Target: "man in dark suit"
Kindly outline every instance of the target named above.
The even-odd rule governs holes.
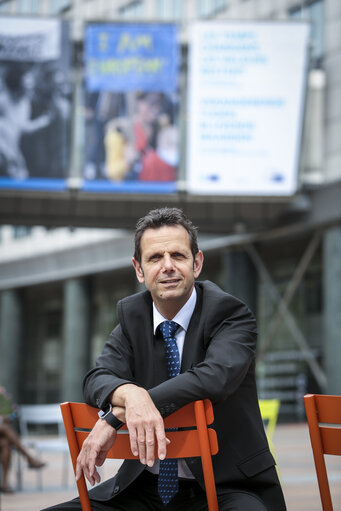
[[[163,460],[168,445],[162,419],[187,403],[198,399],[209,398],[213,403],[219,450],[213,461],[220,511],[285,511],[286,507],[276,471],[274,460],[269,450],[259,409],[255,379],[256,322],[246,305],[208,281],[197,282],[203,263],[203,253],[198,249],[196,229],[180,209],[165,208],[151,211],[137,223],[133,263],[138,281],[145,284],[147,290],[121,300],[118,304],[118,325],[111,334],[94,368],[85,376],[84,393],[87,403],[102,408],[104,418],[99,419],[84,445],[78,459],[77,478],[83,472],[92,485],[100,480],[96,467],[102,464],[108,450],[115,441],[117,430],[124,420],[128,426],[132,452],[139,456],[140,461],[125,461],[115,477],[90,490],[92,510],[203,510],[207,509],[201,462],[196,458],[178,461],[176,491],[165,501],[158,484],[164,470]],[[170,377],[168,370],[168,354],[163,342],[163,325],[169,327],[175,323],[176,330],[172,335],[177,346],[176,358],[179,362],[179,369]],[[79,499],[49,509],[80,510]],[[154,460],[155,446],[160,459]]]

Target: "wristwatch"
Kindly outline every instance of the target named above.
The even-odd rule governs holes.
[[[112,407],[111,403],[108,403],[105,407],[98,412],[99,419],[103,419],[116,430],[120,429],[123,425],[124,423],[117,418],[112,412]]]

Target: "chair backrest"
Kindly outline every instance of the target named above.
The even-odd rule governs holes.
[[[323,511],[333,511],[333,508],[324,454],[335,455],[341,455],[341,396],[335,395],[328,395],[306,394],[304,398],[305,407],[315,465]]]
[[[29,433],[29,425],[51,425],[55,424],[57,426],[59,435],[65,435],[63,421],[59,403],[54,404],[48,404],[26,405],[20,405],[19,410],[19,426],[22,437],[27,437]]]
[[[172,441],[167,448],[167,458],[182,458],[200,456],[202,463],[209,511],[218,511],[218,505],[211,456],[218,452],[218,446],[216,433],[213,429],[208,427],[214,420],[212,404],[208,399],[188,404],[164,419],[165,428],[193,428],[182,431],[167,431],[167,437]],[[84,441],[98,419],[98,410],[83,403],[61,403],[61,408],[73,466],[75,471],[78,454]],[[119,459],[139,459],[131,453],[129,435],[126,426],[119,430],[114,446],[109,451],[107,457]],[[83,511],[91,511],[84,475],[77,483],[80,498]]]
[[[262,418],[265,423],[266,421],[266,433],[270,447],[273,449],[273,438],[277,422],[280,405],[280,401],[277,399],[259,399],[259,404]]]

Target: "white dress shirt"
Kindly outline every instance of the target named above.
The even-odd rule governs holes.
[[[195,288],[193,288],[192,294],[185,304],[172,320],[178,324],[179,326],[175,334],[181,364],[183,350],[186,332],[196,304],[197,294]],[[178,463],[178,476],[182,478],[188,478],[195,479],[184,460],[180,459]],[[153,319],[154,335],[156,332],[157,328],[163,321],[167,321],[167,319],[163,317],[157,309],[153,302]],[[159,474],[159,460],[155,460],[153,467],[146,467],[146,469],[155,474]]]

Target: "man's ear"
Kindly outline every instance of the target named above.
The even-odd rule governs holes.
[[[138,279],[139,283],[144,283],[144,275],[143,270],[139,262],[133,258],[132,257],[132,262],[135,270],[137,279]]]
[[[203,253],[200,249],[195,256],[193,266],[194,278],[198,278],[199,274],[200,275],[203,265],[204,258]]]

